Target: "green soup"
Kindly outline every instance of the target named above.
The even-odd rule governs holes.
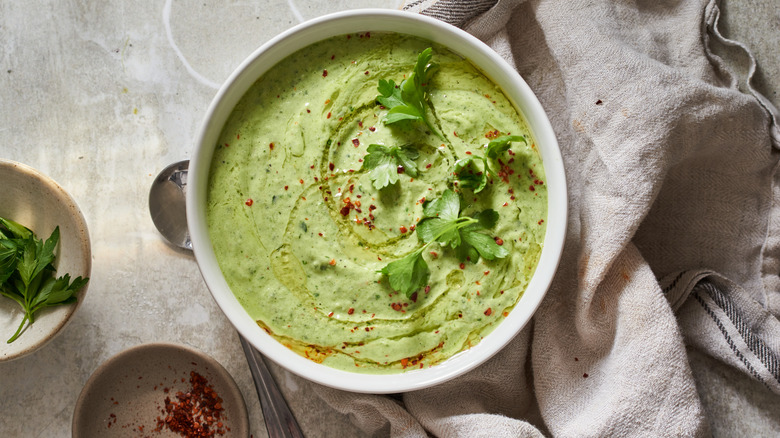
[[[392,373],[432,366],[476,344],[505,318],[521,297],[539,261],[545,230],[547,195],[543,166],[527,124],[498,87],[467,60],[442,47],[414,37],[389,33],[366,33],[338,36],[304,48],[275,65],[254,84],[237,105],[223,129],[210,170],[207,213],[208,228],[219,265],[235,296],[258,324],[281,343],[309,359],[340,369],[368,373]],[[402,258],[422,245],[415,230],[426,201],[438,198],[451,185],[452,167],[458,159],[485,154],[485,145],[497,135],[525,135],[528,143],[516,142],[494,164],[499,171],[483,191],[459,190],[463,215],[490,208],[499,213],[498,223],[488,232],[510,252],[507,258],[461,262],[451,248],[432,243],[422,254],[430,269],[429,282],[409,297],[392,289],[380,270],[390,262]],[[413,71],[419,53],[432,46],[434,62],[439,65],[429,85],[428,116],[442,137],[413,120],[384,124],[387,109],[376,103],[378,80],[402,81]],[[411,145],[418,150],[416,178],[398,170],[399,182],[377,190],[362,165],[369,144],[392,146]]]

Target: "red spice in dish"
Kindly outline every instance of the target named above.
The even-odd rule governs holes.
[[[166,396],[164,412],[165,417],[158,417],[155,431],[159,432],[166,428],[182,436],[190,438],[213,437],[220,435],[224,435],[227,429],[222,422],[222,415],[223,411],[222,400],[205,377],[192,370],[190,374],[191,389],[185,393],[180,391],[175,395],[176,401]]]

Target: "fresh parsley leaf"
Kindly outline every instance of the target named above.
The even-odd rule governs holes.
[[[458,181],[459,188],[467,189],[472,189],[475,193],[479,193],[486,187],[488,180],[486,170],[487,166],[484,161],[484,158],[477,156],[476,158],[482,161],[482,165],[478,164],[476,159],[469,157],[457,160],[452,169],[451,173]]]
[[[29,229],[18,223],[11,220],[0,217],[0,233],[2,233],[2,228],[5,227],[7,232],[13,236],[19,238],[25,238],[29,237],[32,233]]]
[[[498,213],[491,209],[478,212],[474,217],[460,216],[460,196],[448,188],[440,198],[425,205],[423,211],[423,218],[417,225],[418,238],[426,244],[435,241],[444,246],[449,246],[454,249],[465,246],[458,251],[459,259],[463,262],[467,257],[476,263],[480,255],[489,260],[505,257],[509,253],[506,249],[496,243],[492,236],[479,232],[493,227],[498,219]],[[476,249],[476,254],[472,252],[470,248]]]
[[[385,146],[376,144],[371,144],[367,149],[368,154],[364,158],[361,170],[369,170],[369,176],[372,181],[375,188],[379,190],[398,181],[398,166],[403,167],[405,173],[413,177],[418,176],[418,171],[415,160],[419,157],[418,151],[408,146],[400,147],[393,147],[389,148]]]
[[[506,257],[509,253],[505,247],[497,244],[494,238],[486,234],[478,232],[475,228],[470,227],[466,227],[460,231],[464,242],[463,246],[469,245],[482,257],[488,260],[493,260]],[[471,260],[476,263],[477,259],[470,253]],[[465,258],[461,258],[461,262],[465,260]]]
[[[59,227],[57,227],[46,241],[39,239],[27,228],[15,222],[0,217],[0,294],[17,302],[24,311],[24,316],[16,333],[6,342],[11,343],[21,335],[26,324],[32,324],[37,311],[45,307],[76,302],[75,294],[88,282],[87,278],[78,277],[72,281],[68,274],[58,278],[54,277],[54,251],[60,239]]]
[[[415,291],[424,285],[428,280],[430,272],[427,264],[422,256],[422,250],[426,247],[424,246],[403,258],[389,263],[380,272],[387,276],[392,289],[402,292],[408,297]]]
[[[13,240],[5,239],[0,241],[0,285],[4,282],[12,275],[16,268],[18,261],[19,248],[17,243]]]
[[[494,139],[489,142],[486,148],[486,156],[492,159],[497,159],[499,155],[505,153],[511,146],[512,142],[521,142],[527,143],[527,139],[523,136],[519,136],[515,135],[511,136],[505,135]]]
[[[401,91],[399,86],[397,86],[393,80],[389,80],[379,79],[378,90],[380,94],[376,99],[380,104],[390,109],[399,106],[404,105],[404,102],[401,96]]]
[[[377,101],[389,110],[384,120],[387,125],[403,120],[421,121],[440,138],[442,137],[427,118],[426,111],[428,96],[427,88],[433,74],[437,68],[436,64],[430,62],[432,57],[432,48],[428,47],[419,54],[413,72],[397,86],[393,80],[379,80]]]
[[[437,241],[444,246],[448,245],[454,248],[460,245],[460,234],[458,233],[457,226],[452,225],[457,222],[460,209],[460,196],[451,190],[447,189],[440,198],[434,200],[426,203],[423,208],[423,219],[416,225],[416,231],[419,239],[425,244],[435,241]]]
[[[469,259],[476,264],[480,256],[490,260],[506,257],[509,253],[505,247],[497,244],[493,237],[480,231],[492,228],[498,220],[498,213],[490,209],[481,211],[474,216],[460,216],[460,195],[447,188],[440,198],[426,203],[423,208],[423,219],[416,225],[416,233],[423,246],[405,257],[388,264],[379,272],[387,276],[392,288],[402,292],[409,296],[427,282],[430,272],[427,264],[422,256],[422,252],[433,242],[438,242],[443,248],[448,246],[454,249],[460,261]]]
[[[496,160],[511,147],[511,143],[520,141],[527,142],[525,136],[507,136],[505,135],[492,140],[486,145],[486,151],[485,156],[470,156],[456,161],[450,173],[458,182],[459,187],[471,189],[476,193],[481,192],[487,185],[488,181],[498,174],[490,165],[488,158]]]

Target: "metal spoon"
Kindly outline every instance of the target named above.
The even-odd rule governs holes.
[[[149,195],[149,207],[152,219],[159,232],[173,245],[188,250],[193,250],[187,226],[186,211],[186,198],[187,178],[189,161],[185,160],[168,166],[158,176],[152,184]],[[269,438],[303,438],[303,434],[267,366],[261,354],[256,350],[239,333],[239,337],[249,365],[260,401]]]

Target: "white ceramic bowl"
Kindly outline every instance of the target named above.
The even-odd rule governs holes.
[[[392,10],[355,10],[321,17],[296,26],[266,43],[245,60],[227,80],[218,92],[208,110],[200,132],[197,149],[190,163],[187,199],[187,217],[195,255],[202,274],[215,300],[235,327],[255,347],[278,364],[307,379],[332,387],[356,392],[391,393],[421,389],[448,380],[476,367],[504,347],[529,321],[546,293],[559,262],[565,235],[567,212],[567,195],[562,160],[555,135],[542,107],[533,93],[517,72],[489,47],[466,32],[429,17]],[[503,89],[506,95],[523,114],[528,122],[544,163],[549,200],[547,226],[544,246],[537,269],[520,301],[500,325],[477,345],[429,368],[388,375],[361,374],[338,370],[310,361],[288,349],[263,331],[242,307],[229,288],[218,265],[209,237],[206,219],[206,198],[209,170],[214,148],[223,127],[233,108],[253,83],[271,67],[297,50],[332,36],[365,31],[406,33],[438,43],[467,58]]]
[[[74,280],[78,276],[89,277],[91,270],[91,248],[87,226],[84,218],[72,197],[56,182],[27,165],[7,160],[0,159],[0,216],[17,222],[32,230],[39,239],[46,240],[58,225],[60,229],[60,241],[55,251],[56,277],[69,273]],[[16,359],[31,353],[48,343],[64,328],[84,299],[89,283],[78,292],[76,303],[42,309],[35,314],[35,321],[12,344],[5,343],[15,332],[23,318],[23,312],[20,306],[9,298],[0,296],[0,362]]]

